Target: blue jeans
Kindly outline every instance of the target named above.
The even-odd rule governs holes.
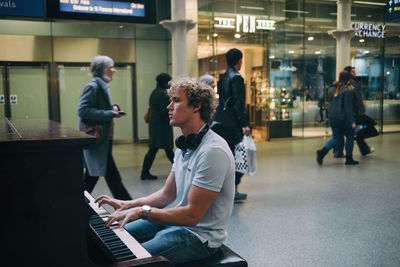
[[[150,222],[149,221],[140,219],[129,223],[124,227],[152,256],[163,256],[174,264],[202,259],[210,256],[216,253],[219,248],[208,248],[208,242],[202,243],[200,239],[184,227],[180,226],[166,226]]]
[[[354,144],[354,131],[350,124],[344,120],[330,119],[329,118],[329,122],[331,126],[333,135],[333,138],[328,141],[323,148],[330,149],[341,143],[341,139],[342,141],[345,135],[346,136],[345,147],[346,153],[346,157],[352,157],[352,155]]]

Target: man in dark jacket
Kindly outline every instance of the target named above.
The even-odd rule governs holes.
[[[355,79],[356,75],[355,70],[355,68],[351,66],[348,66],[343,69],[348,72],[352,75],[351,85],[355,88],[352,90],[353,96],[353,107],[354,115],[356,118],[362,115],[365,115],[365,108],[363,102],[361,90],[361,86]],[[373,152],[374,150],[369,147],[365,140],[361,138],[357,138],[356,141],[362,155],[365,156]],[[343,152],[344,142],[342,139],[336,149],[334,149],[334,156],[337,157],[343,157]]]
[[[245,87],[244,80],[238,71],[241,69],[243,53],[239,50],[234,48],[227,52],[226,57],[228,67],[225,73],[221,75],[217,85],[219,97],[219,103],[217,107],[212,126],[212,129],[224,138],[227,142],[234,155],[235,145],[241,141],[244,135],[250,135],[250,131],[247,113],[245,110]],[[247,198],[247,194],[242,194],[237,191],[237,187],[243,175],[244,174],[236,172],[235,175],[235,183],[236,187],[235,196],[235,200],[243,200]]]
[[[174,154],[173,149],[173,136],[172,127],[170,127],[167,107],[170,102],[166,91],[169,87],[168,83],[171,79],[170,74],[162,73],[156,77],[157,85],[151,94],[149,104],[151,108],[151,114],[149,124],[149,150],[145,156],[142,168],[141,175],[141,180],[152,179],[157,179],[157,176],[150,174],[150,170],[156,155],[159,149],[164,149],[169,160],[173,163]]]

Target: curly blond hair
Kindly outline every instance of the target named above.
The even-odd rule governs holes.
[[[196,79],[185,76],[183,76],[169,82],[170,88],[166,91],[170,97],[178,90],[183,89],[188,99],[188,105],[195,107],[201,104],[200,113],[200,117],[204,122],[209,123],[211,120],[215,111],[216,102],[215,99],[215,93],[213,89],[208,85],[200,82]]]

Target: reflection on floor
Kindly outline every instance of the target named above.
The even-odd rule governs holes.
[[[303,127],[292,128],[292,136],[295,137],[306,137],[304,138],[313,137],[325,137],[333,135],[331,129],[326,122],[321,123],[316,123],[316,125],[311,127],[307,127],[301,128]],[[258,126],[258,127],[253,128],[252,133],[254,140],[258,142],[267,140],[267,128]],[[385,124],[383,127],[383,132],[385,133],[396,132],[400,132],[400,124]],[[379,132],[379,125],[376,126]]]

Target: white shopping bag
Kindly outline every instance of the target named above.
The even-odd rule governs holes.
[[[240,173],[247,174],[251,176],[255,174],[257,166],[256,157],[256,146],[251,136],[247,136],[245,135],[242,140],[241,142],[236,145],[235,146],[235,171]]]

